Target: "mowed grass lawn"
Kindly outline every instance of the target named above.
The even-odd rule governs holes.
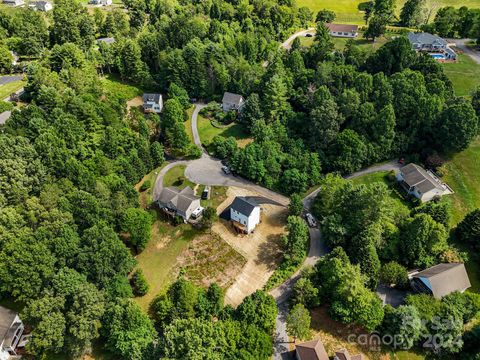
[[[459,56],[458,62],[454,63],[446,63],[442,64],[445,73],[452,82],[457,96],[469,96],[480,84],[480,66],[467,55],[461,53]]]
[[[204,118],[203,116],[199,115],[198,118],[198,131],[203,145],[208,146],[212,141],[215,136],[221,136],[226,138],[230,137],[234,137],[236,139],[239,146],[244,146],[250,142],[249,136],[242,125],[234,122],[222,128],[218,128],[212,125],[209,119]]]
[[[186,167],[185,165],[178,165],[168,170],[163,179],[163,187],[174,186],[182,189],[186,187],[189,186],[193,189],[196,185],[190,181],[186,178],[184,174]]]
[[[343,51],[348,41],[348,40],[352,40],[355,45],[362,49],[372,52],[376,50],[387,42],[389,38],[384,36],[380,37],[374,42],[363,38],[363,33],[359,33],[359,35],[356,39],[352,39],[336,37],[332,37],[333,42],[336,50]],[[304,36],[300,38],[301,45],[308,47],[312,45],[315,37],[306,37]]]
[[[13,93],[17,91],[23,87],[26,83],[26,81],[20,80],[16,81],[14,81],[6,84],[0,85],[0,100],[2,100],[8,97]]]
[[[365,23],[363,18],[364,14],[360,9],[362,4],[366,2],[366,0],[297,0],[298,7],[307,6],[316,14],[320,9],[326,9],[334,11],[337,15],[336,22],[341,23],[349,23],[361,25]],[[466,6],[472,8],[480,8],[480,0],[427,0],[427,7],[431,7],[434,3],[436,9],[446,6],[452,6],[457,7]],[[406,0],[397,0],[397,13],[398,15]],[[433,20],[433,14],[431,18]]]

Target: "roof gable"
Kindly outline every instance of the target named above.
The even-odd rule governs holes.
[[[463,263],[442,263],[424,270],[412,276],[420,280],[431,290],[434,297],[440,298],[455,291],[462,291],[471,286],[465,267]]]
[[[152,102],[159,103],[159,102],[161,98],[161,94],[155,93],[144,93],[142,98],[144,102]]]
[[[319,339],[315,340],[296,345],[296,350],[298,357],[302,360],[329,360],[329,358],[324,347],[323,343]]]
[[[239,105],[243,102],[243,96],[238,94],[227,92],[225,92],[223,96],[222,103],[225,103]]]
[[[232,209],[248,217],[251,215],[254,210],[258,205],[254,200],[243,197],[236,197],[230,207]]]
[[[0,345],[5,338],[11,326],[17,315],[17,313],[12,310],[9,309],[2,306],[0,306]]]

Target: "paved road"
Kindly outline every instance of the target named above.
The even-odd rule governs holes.
[[[166,173],[172,168],[176,166],[182,165],[186,165],[190,162],[188,161],[184,161],[180,160],[182,161],[175,161],[171,162],[161,169],[156,179],[155,185],[153,191],[153,199],[155,202],[158,198],[163,188],[163,179]]]
[[[307,28],[309,29],[299,31],[294,34],[281,44],[281,47],[287,50],[289,50],[294,39],[301,36],[305,36],[308,33],[313,35],[314,33],[315,35],[315,28]]]
[[[456,44],[456,47],[463,51],[478,64],[480,64],[480,52],[478,51],[472,50],[469,46],[468,48],[467,43],[471,41],[471,39],[448,39],[449,42],[452,42]]]
[[[3,76],[0,76],[0,85],[4,85],[12,82],[21,80],[23,79],[23,75],[7,75]]]

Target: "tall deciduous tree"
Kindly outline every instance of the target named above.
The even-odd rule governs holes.
[[[297,338],[301,340],[308,339],[310,332],[310,328],[311,318],[309,312],[304,305],[299,303],[293,306],[289,313],[287,317],[287,331],[290,336],[293,336],[295,342]]]

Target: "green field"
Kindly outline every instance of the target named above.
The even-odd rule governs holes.
[[[337,14],[336,22],[343,23],[349,23],[361,25],[365,23],[363,17],[363,13],[359,8],[360,4],[365,3],[365,0],[297,0],[298,7],[306,6],[316,13],[317,12],[322,9],[328,9],[333,11]],[[427,7],[432,7],[433,5],[435,9],[446,6],[453,6],[458,7],[465,6],[473,8],[480,8],[480,0],[427,0]],[[406,0],[397,0],[397,13],[399,13]]]
[[[240,147],[248,138],[248,135],[245,131],[243,125],[236,123],[232,123],[224,127],[220,128],[215,127],[211,124],[210,120],[203,117],[204,116],[198,115],[198,131],[203,145],[208,146],[211,142],[215,136],[229,137],[233,137],[237,139]]]
[[[2,100],[8,97],[13,93],[17,91],[23,87],[26,83],[25,81],[21,80],[17,81],[16,81],[2,85],[0,85],[0,100]]]
[[[173,186],[177,187],[181,189],[189,186],[193,189],[196,185],[190,181],[186,178],[184,174],[186,165],[178,165],[168,170],[163,179],[163,186],[167,187],[169,186]]]
[[[463,96],[470,95],[480,84],[480,66],[467,55],[463,54],[459,54],[458,63],[446,63],[442,64],[445,73],[452,82],[457,96]]]
[[[358,38],[352,39],[335,37],[331,37],[333,42],[336,50],[343,51],[348,41],[352,40],[355,45],[362,49],[373,52],[375,50],[376,50],[388,41],[390,37],[388,36],[383,36],[379,38],[374,42],[363,38],[363,35],[360,31]],[[302,36],[304,37],[300,37],[301,46],[302,45],[307,47],[312,45],[315,37],[308,37]]]

